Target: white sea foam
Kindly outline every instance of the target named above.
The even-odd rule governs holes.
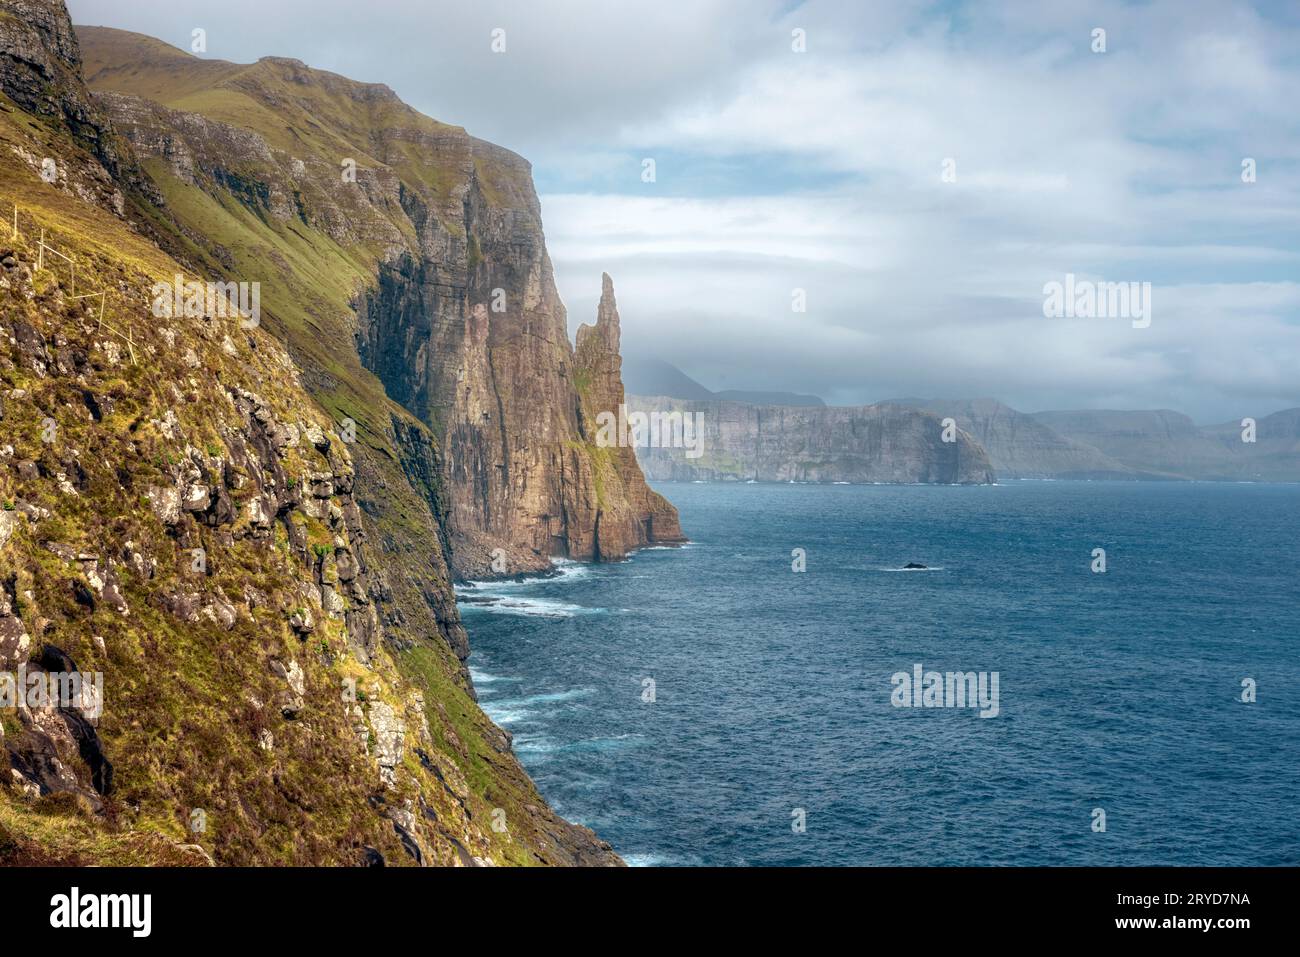
[[[550,738],[543,734],[516,734],[513,739],[513,750],[518,754],[547,754],[553,750],[554,746]]]
[[[533,719],[534,713],[531,709],[520,707],[504,707],[500,704],[489,702],[480,702],[480,707],[494,723],[502,727],[509,727],[517,724],[529,722]]]
[[[591,575],[593,566],[587,563],[583,563],[560,557],[552,557],[552,569],[550,573],[529,576],[517,579],[498,579],[474,580],[454,585],[454,591],[459,596],[475,596],[492,597],[501,592],[508,592],[541,584],[560,584],[584,579]]]
[[[529,736],[526,746],[520,747],[520,741],[525,739],[515,738],[516,751],[525,751],[529,753],[540,754],[566,753],[586,751],[600,752],[622,750],[629,748],[638,747],[644,736],[636,733],[627,733],[618,735],[597,737],[561,743],[539,736]]]
[[[522,698],[496,702],[496,707],[525,707],[534,705],[569,701],[595,693],[596,689],[588,687],[558,692],[545,693],[528,696]]]
[[[651,852],[644,853],[621,853],[620,855],[629,867],[649,867],[699,865],[703,862],[697,858],[686,859],[669,855]]]
[[[481,595],[488,600],[461,604],[462,615],[471,611],[522,616],[561,618],[571,618],[580,614],[602,614],[606,609],[585,607],[550,599],[509,596]]]
[[[501,683],[516,683],[524,680],[519,677],[513,677],[493,675],[489,673],[478,670],[471,666],[469,669],[470,676],[475,686],[490,685]]]
[[[512,591],[543,584],[560,584],[584,578],[589,574],[589,567],[580,565],[574,566],[567,565],[558,567],[555,574],[546,576],[537,576],[514,579],[472,581],[454,586],[457,595],[490,595],[500,592]]]
[[[518,698],[480,701],[480,707],[495,723],[504,727],[535,721],[546,705],[560,704],[593,694],[596,689],[587,687],[566,690],[561,692],[542,693]],[[556,749],[548,745],[534,745],[532,750],[542,752]]]

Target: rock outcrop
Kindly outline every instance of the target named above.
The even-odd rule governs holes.
[[[21,111],[54,121],[95,157],[102,170],[92,185],[119,215],[126,205],[122,187],[159,198],[120,141],[108,119],[93,101],[84,81],[79,45],[66,6],[57,0],[5,0],[0,6],[0,89]],[[56,165],[45,173],[56,180],[64,174]]]
[[[995,471],[979,442],[960,429],[951,430],[952,441],[945,441],[942,419],[929,413],[891,405],[855,407],[821,407],[759,406],[729,402],[693,402],[661,397],[632,396],[628,401],[629,410],[651,416],[677,413],[692,416],[702,432],[697,456],[689,449],[661,445],[637,447],[637,455],[646,474],[655,480],[720,481],[985,484],[995,482]]]
[[[576,378],[580,398],[579,429],[589,450],[597,499],[597,534],[593,545],[603,554],[621,555],[646,544],[685,541],[676,511],[665,498],[647,487],[634,448],[631,444],[602,443],[600,428],[602,417],[616,419],[626,400],[621,374],[620,321],[611,278],[604,273],[596,323],[580,325],[576,337]]]

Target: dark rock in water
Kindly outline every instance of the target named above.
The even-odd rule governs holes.
[[[929,566],[914,562],[909,562],[904,566],[904,570],[927,570]]]

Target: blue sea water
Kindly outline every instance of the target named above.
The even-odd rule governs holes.
[[[1300,485],[1028,482],[985,487],[663,484],[694,544],[639,552],[624,564],[561,567],[555,579],[479,585],[464,592],[493,603],[461,604],[474,649],[470,662],[485,711],[513,733],[518,756],[560,814],[593,828],[631,863],[685,865],[1300,865]],[[999,715],[983,719],[972,709],[894,707],[891,676],[918,663],[927,670],[999,672]],[[1106,549],[1107,571],[1092,572],[1092,550]],[[1242,702],[1243,678],[1257,682],[1257,701]],[[792,572],[794,548],[806,550],[807,571]],[[1093,831],[1095,808],[1105,811],[1105,832]],[[796,808],[806,813],[806,832],[792,828]],[[929,571],[898,572],[909,561],[927,564]],[[654,701],[644,701],[647,677],[654,680]]]

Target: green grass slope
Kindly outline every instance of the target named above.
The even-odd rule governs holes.
[[[240,206],[158,179],[187,221],[183,230],[159,212],[155,228],[169,233],[181,263],[90,198],[101,170],[56,123],[35,119],[0,96],[0,153],[18,158],[0,165],[0,212],[20,211],[20,234],[0,233],[0,380],[0,626],[7,662],[57,647],[85,671],[104,675],[105,705],[96,733],[115,771],[111,788],[93,787],[74,755],[61,753],[77,784],[47,791],[0,767],[0,862],[108,864],[351,864],[373,849],[391,863],[572,863],[613,859],[592,836],[554,817],[464,685],[454,609],[438,614],[450,597],[435,515],[404,478],[392,430],[420,428],[326,342],[332,314],[364,266],[315,235],[270,225]],[[250,331],[216,321],[151,316],[149,289],[156,281],[269,262],[294,285],[272,283],[263,305],[267,328]],[[388,640],[366,651],[321,601],[322,585],[333,585],[348,609],[361,598],[342,595],[339,550],[364,556]],[[195,480],[230,497],[229,519],[166,516],[165,491]],[[336,490],[310,507],[304,490],[323,475],[348,476],[353,468],[365,531],[339,518],[353,505]],[[21,750],[49,716],[0,711],[1,745]],[[331,437],[328,454],[305,440],[268,452],[261,419]],[[296,364],[271,332],[305,348],[319,403],[308,396]],[[263,528],[251,517],[267,489],[278,491],[281,511]],[[360,423],[355,446],[340,441],[339,419],[346,414]],[[36,269],[40,233],[76,266],[46,252],[46,269]],[[50,185],[38,176],[42,157],[55,157],[62,178]],[[289,663],[300,677],[300,704],[282,704],[295,690],[282,671]],[[193,573],[192,548],[206,550],[206,571]],[[223,262],[200,229],[220,234]],[[314,620],[309,635],[294,624],[305,612]],[[349,679],[358,689],[353,703],[339,693]],[[194,810],[204,811],[206,827],[192,829]],[[258,396],[255,417],[243,394]],[[500,808],[506,829],[490,826]]]

